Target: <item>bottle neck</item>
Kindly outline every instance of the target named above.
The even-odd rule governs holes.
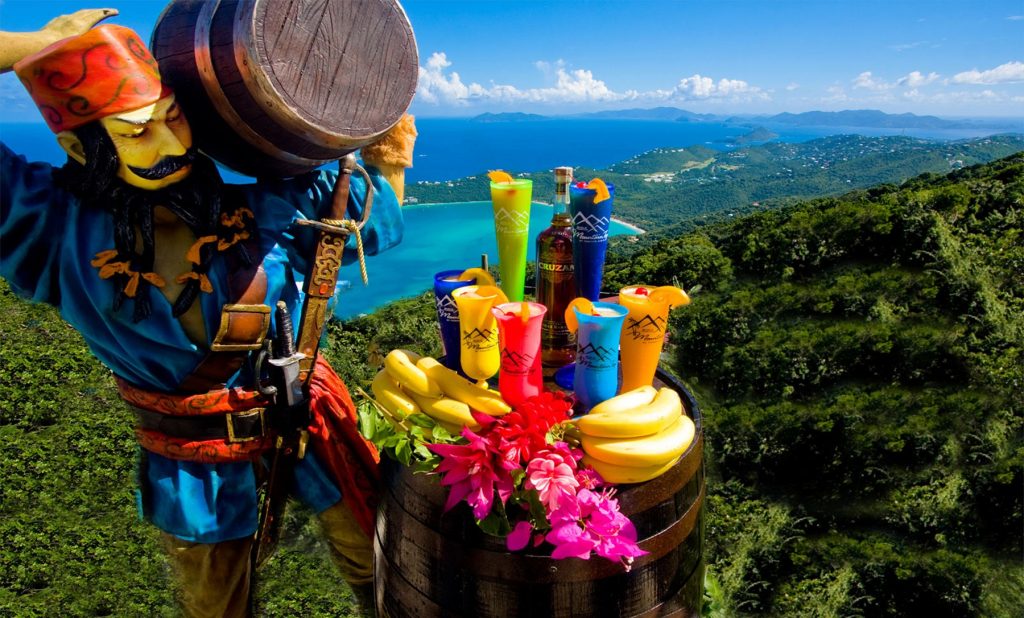
[[[553,215],[552,222],[557,219],[568,218],[568,207],[569,203],[568,180],[563,181],[560,179],[556,179],[556,190],[553,203]]]

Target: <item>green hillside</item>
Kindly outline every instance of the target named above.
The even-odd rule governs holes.
[[[692,305],[673,312],[667,361],[696,391],[706,415],[709,501],[706,532],[711,610],[717,616],[1016,616],[1024,593],[1022,497],[1024,458],[1024,155],[989,164],[760,213],[683,236],[659,239],[638,254],[609,263],[606,286],[679,283],[694,292]],[[0,616],[175,615],[155,530],[136,519],[132,491],[133,444],[130,414],[117,400],[111,376],[87,353],[81,340],[52,310],[22,302],[0,284],[0,439]],[[268,616],[349,614],[349,594],[335,574],[307,512],[292,509],[283,547],[268,567],[259,595]],[[431,294],[389,305],[370,316],[331,326],[327,356],[352,387],[367,384],[388,350],[400,346],[435,355],[440,349]]]
[[[867,137],[845,134],[801,143],[772,143],[721,152],[702,146],[656,149],[601,170],[577,168],[577,178],[588,179],[598,176],[616,185],[614,215],[651,232],[677,232],[689,228],[695,220],[704,222],[764,210],[783,202],[841,194],[883,183],[898,183],[925,172],[944,173],[969,165],[987,162],[1024,150],[1024,135],[1004,135],[950,142],[901,137]],[[406,195],[424,203],[489,200],[489,183],[483,175],[444,182],[418,182],[407,187]],[[554,194],[553,177],[549,170],[521,174],[534,181],[534,199],[545,201]]]
[[[649,250],[608,268],[608,289],[637,282],[701,285],[692,305],[672,314],[673,368],[695,388],[707,414],[711,496],[709,538],[712,570],[724,615],[1015,616],[1024,591],[1022,497],[1024,399],[1024,157],[1019,155],[992,164],[958,171],[946,177],[923,176],[897,188],[881,188],[746,217],[730,225],[708,227],[701,233],[659,242]]]

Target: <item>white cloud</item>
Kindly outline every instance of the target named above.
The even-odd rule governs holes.
[[[465,84],[457,72],[451,70],[452,64],[444,52],[435,52],[428,59],[425,66],[420,67],[417,95],[422,102],[433,104],[450,104],[464,106],[477,101],[504,102],[523,102],[547,104],[628,101],[639,100],[666,101],[706,100],[710,99],[735,101],[766,100],[770,98],[763,90],[742,80],[723,78],[717,80],[697,74],[683,79],[672,88],[640,92],[635,90],[615,91],[602,80],[595,77],[592,71],[584,69],[568,69],[564,60],[552,62],[538,61],[533,64],[552,85],[540,88],[521,89],[512,85],[491,83],[490,87],[474,83]]]
[[[770,97],[760,88],[749,84],[745,81],[725,78],[720,79],[716,82],[712,78],[695,74],[681,80],[668,94],[668,99],[683,100],[696,100],[713,99],[752,100],[756,99],[765,100]]]
[[[794,82],[790,82],[785,88],[785,90],[789,91],[793,91],[798,89],[799,87],[800,89],[800,84]]]
[[[1012,15],[1005,18],[1008,20],[1017,21],[1024,20],[1024,15]]]
[[[848,101],[850,99],[841,85],[833,85],[826,88],[827,96],[822,98],[822,102],[831,103],[835,103]]]
[[[988,70],[982,71],[974,69],[956,74],[952,79],[953,83],[974,84],[982,84],[987,85],[994,84],[1020,82],[1024,80],[1024,63],[1017,61],[1011,61]]]
[[[853,81],[853,85],[855,89],[865,89],[875,91],[881,91],[893,88],[895,84],[890,83],[877,79],[873,76],[871,71],[865,71],[858,75]]]
[[[912,71],[912,72],[897,80],[898,85],[912,88],[916,88],[930,84],[940,78],[939,74],[932,72],[927,75],[925,75],[918,71]]]
[[[928,94],[922,93],[916,89],[912,89],[903,93],[903,97],[908,100],[917,103],[941,104],[992,103],[1002,102],[1007,100],[1006,96],[988,89],[979,92],[973,91],[947,91]]]
[[[891,45],[890,44],[889,48],[897,52],[901,52],[909,50],[927,44],[927,41],[914,41],[916,42]]]

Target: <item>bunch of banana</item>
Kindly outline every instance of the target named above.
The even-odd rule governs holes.
[[[597,406],[587,415],[575,422],[581,434],[581,445],[586,455],[583,463],[591,465],[606,481],[614,483],[638,483],[653,479],[670,469],[689,446],[695,436],[695,426],[691,419],[682,413],[682,403],[676,391],[668,388],[657,390],[650,386],[643,386],[608,400]]]
[[[371,386],[376,401],[399,419],[411,414],[421,412],[434,419],[451,433],[458,434],[464,425],[475,431],[480,429],[480,425],[470,414],[471,409],[494,416],[506,415],[511,409],[501,398],[499,393],[476,385],[466,380],[431,357],[422,357],[408,350],[397,349],[391,351],[385,358],[384,368],[376,376]]]

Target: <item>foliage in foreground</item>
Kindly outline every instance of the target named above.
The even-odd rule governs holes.
[[[640,282],[659,284],[675,278],[686,287],[701,285],[692,305],[673,313],[674,368],[694,385],[707,416],[710,506],[709,560],[724,615],[933,616],[1015,616],[1024,591],[1022,495],[1024,451],[1024,155],[940,177],[924,175],[897,188],[889,186],[748,217],[687,236],[667,239],[608,268],[609,288]]]

